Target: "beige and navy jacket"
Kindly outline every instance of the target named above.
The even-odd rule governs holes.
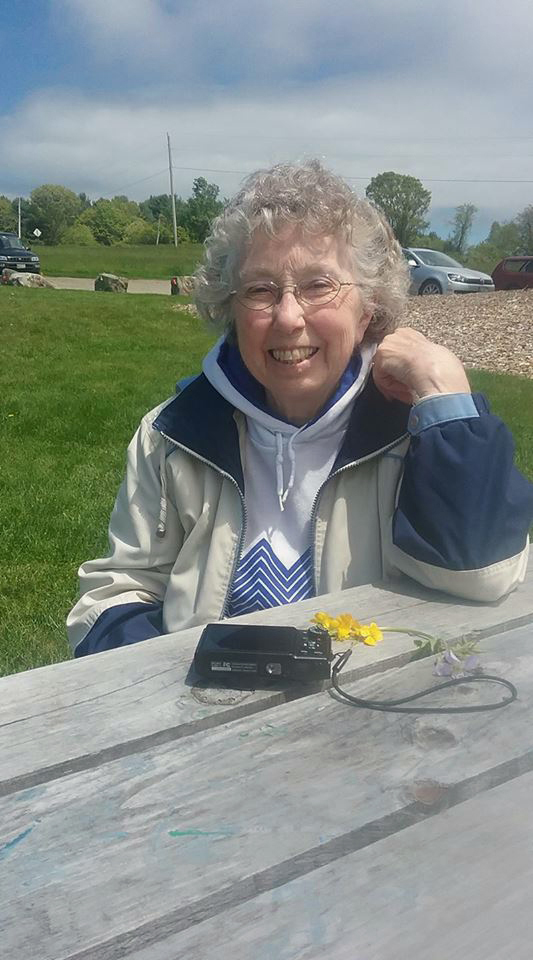
[[[475,396],[476,416],[443,414],[436,397],[412,408],[383,399],[370,377],[354,404],[342,447],[314,503],[311,521],[312,564],[315,595],[405,575],[425,586],[471,600],[493,601],[511,591],[524,577],[527,560],[527,533],[533,512],[533,489],[513,465],[513,440],[504,424],[489,412],[483,397]],[[77,657],[224,618],[227,614],[232,586],[245,537],[246,505],[241,454],[247,419],[215,390],[202,374],[171,399],[144,418],[129,447],[126,474],[109,523],[110,555],[84,563],[80,569],[81,596],[66,621],[71,645]]]

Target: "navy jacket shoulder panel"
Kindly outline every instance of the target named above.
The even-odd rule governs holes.
[[[332,470],[334,472],[350,463],[364,458],[399,441],[407,435],[407,425],[411,407],[398,401],[386,399],[377,388],[371,375],[362,392],[355,402],[344,440]]]
[[[242,492],[244,488],[243,474],[239,448],[239,440],[237,426],[234,419],[234,407],[225,400],[212,386],[204,375],[201,374],[185,386],[183,390],[160,411],[153,424],[154,428],[229,475],[234,478]]]

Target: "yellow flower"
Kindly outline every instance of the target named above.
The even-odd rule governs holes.
[[[361,625],[349,614],[341,614],[336,619],[336,636],[338,640],[342,642],[347,640],[356,635]]]
[[[359,633],[365,645],[375,645],[383,640],[383,634],[375,622],[371,622],[370,625],[360,625],[360,629]]]
[[[327,613],[323,612],[317,612],[313,618],[311,622],[316,624],[324,629],[329,632],[332,628],[332,625],[336,622]]]
[[[362,642],[367,645],[375,645],[383,639],[383,634],[375,622],[365,625],[356,620],[350,613],[341,614],[335,618],[322,611],[316,613],[311,622],[316,624],[328,632],[333,639],[341,643],[352,642],[352,645],[358,642]]]

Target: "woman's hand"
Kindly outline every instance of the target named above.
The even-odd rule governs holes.
[[[404,327],[385,337],[378,347],[373,361],[373,376],[376,386],[387,399],[395,399],[407,404],[412,404],[425,396],[440,394],[471,392],[464,368],[458,357],[445,347],[436,344],[429,340],[422,334],[410,328]]]

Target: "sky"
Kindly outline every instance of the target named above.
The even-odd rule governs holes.
[[[218,184],[222,198],[233,195],[246,173],[283,161],[319,157],[327,167],[344,176],[361,196],[373,175],[390,170],[418,177],[431,192],[430,226],[445,237],[456,205],[473,202],[478,209],[470,242],[485,239],[493,220],[508,221],[533,201],[533,3],[525,0],[347,0],[57,0],[0,0],[10,14],[0,20],[0,195],[25,196],[42,183],[58,183],[94,198],[124,194],[136,200],[169,191],[167,131],[171,137],[175,192],[186,199],[196,176]]]

